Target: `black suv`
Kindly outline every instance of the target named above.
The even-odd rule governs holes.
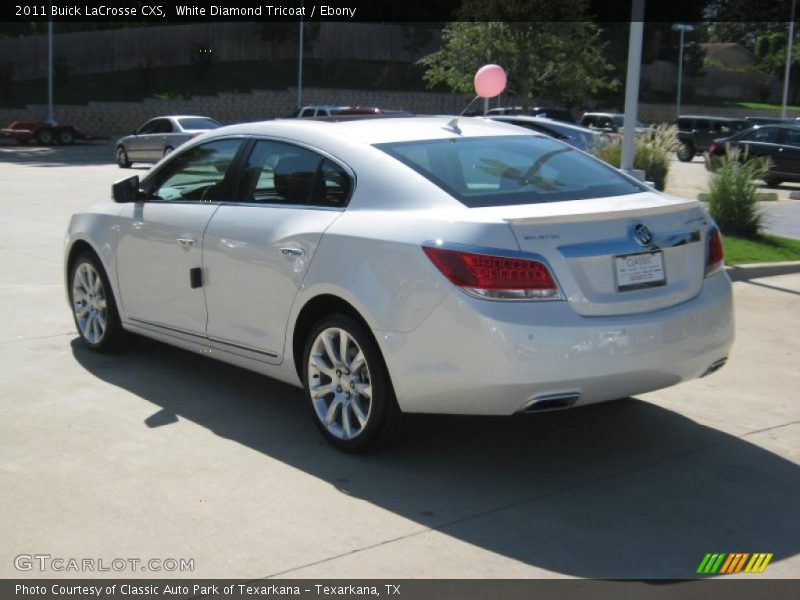
[[[680,144],[677,153],[678,159],[683,162],[690,162],[696,154],[706,152],[713,139],[726,137],[750,128],[753,124],[744,119],[726,118],[722,117],[682,115],[678,119],[678,139]]]

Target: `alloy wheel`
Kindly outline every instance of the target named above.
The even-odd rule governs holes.
[[[316,415],[323,427],[333,436],[342,440],[350,440],[360,435],[368,424],[372,410],[372,388],[369,367],[363,351],[352,335],[342,328],[330,327],[319,333],[312,345],[308,358],[308,388]]]
[[[103,339],[107,326],[107,308],[106,293],[101,276],[92,264],[83,261],[75,270],[73,278],[72,295],[73,309],[78,327],[82,336],[91,344],[99,344]]]

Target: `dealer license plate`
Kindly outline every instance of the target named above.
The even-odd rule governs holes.
[[[666,284],[663,255],[662,251],[654,251],[642,253],[623,255],[614,257],[617,290],[621,292],[645,288],[662,286]]]

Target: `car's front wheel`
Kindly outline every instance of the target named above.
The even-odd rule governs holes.
[[[781,185],[782,181],[782,180],[772,177],[768,176],[764,178],[764,182],[767,187],[777,187]]]
[[[304,368],[304,384],[308,401],[316,423],[327,440],[340,449],[351,452],[365,452],[389,445],[399,439],[404,429],[404,416],[398,406],[387,370],[376,342],[363,325],[347,315],[337,314],[321,320],[313,329],[306,343],[303,362]]]
[[[107,351],[119,348],[125,337],[125,333],[121,325],[115,302],[108,279],[99,260],[94,254],[87,252],[79,256],[73,261],[70,273],[70,295],[74,320],[82,341],[90,349],[98,351]]]
[[[129,168],[132,164],[129,159],[126,150],[122,145],[117,148],[116,155],[117,163],[120,168]]]

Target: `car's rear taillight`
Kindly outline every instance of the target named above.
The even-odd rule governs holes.
[[[712,156],[717,148],[717,144],[716,144],[712,142],[712,143],[709,144],[708,149],[708,153]]]
[[[721,235],[718,229],[714,228],[709,235],[707,254],[706,272],[706,276],[711,275],[723,269],[724,265],[724,253]]]
[[[436,247],[424,246],[423,250],[428,257],[449,281],[472,295],[487,299],[500,300],[558,300],[562,299],[559,289],[547,266],[541,261],[490,254],[472,253]]]

